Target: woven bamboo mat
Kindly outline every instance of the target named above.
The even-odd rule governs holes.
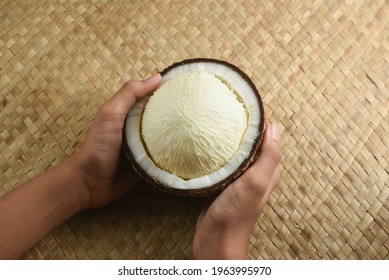
[[[83,142],[98,107],[128,79],[141,79],[179,60],[195,57],[209,57],[226,60],[238,66],[250,76],[261,91],[271,121],[279,123],[282,130],[282,180],[264,210],[251,238],[249,253],[250,259],[389,259],[389,136],[389,4],[386,0],[342,1],[105,1],[60,0],[56,4],[51,1],[0,1],[0,195],[56,164],[74,152]],[[196,220],[202,204],[202,199],[180,198],[160,193],[142,185],[107,207],[81,213],[57,228],[23,256],[28,259],[192,259],[192,241]]]

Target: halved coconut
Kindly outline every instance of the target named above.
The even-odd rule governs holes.
[[[261,98],[255,86],[248,76],[235,66],[221,60],[199,58],[187,60],[173,64],[161,72],[163,82],[159,89],[150,97],[140,99],[128,113],[123,131],[123,144],[126,155],[137,172],[148,182],[165,191],[185,195],[207,195],[224,188],[245,172],[257,158],[264,128],[264,112]]]

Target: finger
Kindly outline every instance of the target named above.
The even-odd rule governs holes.
[[[268,128],[265,133],[264,139],[261,148],[261,152],[259,158],[254,165],[260,166],[261,172],[272,175],[279,164],[281,160],[282,155],[279,144],[279,140],[280,134],[278,126],[275,124],[270,124]]]
[[[116,94],[111,97],[106,106],[112,109],[114,114],[123,115],[127,114],[128,112],[138,99],[142,98],[150,94],[154,91],[160,86],[161,82],[161,74],[156,74],[143,81],[130,81],[126,82]]]
[[[275,171],[281,160],[282,156],[281,150],[279,144],[279,130],[278,126],[274,124],[270,124],[266,130],[261,148],[261,152],[259,157],[252,167],[248,171],[250,179],[255,181],[259,181],[263,183],[267,187]]]
[[[259,157],[255,163],[243,174],[242,178],[242,182],[246,187],[247,192],[251,195],[253,195],[256,197],[263,197],[268,190],[271,179],[281,160],[282,154],[279,145],[279,131],[278,126],[272,124],[266,129],[263,141],[261,148],[261,153]]]

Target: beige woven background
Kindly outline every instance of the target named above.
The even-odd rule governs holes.
[[[386,0],[343,1],[96,1],[61,0],[57,1],[0,1],[0,195],[56,164],[71,154],[82,144],[98,107],[128,79],[141,79],[179,60],[195,57],[210,57],[229,61],[246,72],[261,91],[271,121],[279,123],[282,130],[282,180],[264,210],[251,238],[249,253],[250,259],[389,259],[389,150],[389,4]],[[23,257],[29,259],[183,259],[192,258],[192,240],[196,221],[203,199],[181,198],[156,192],[147,186],[141,186],[107,207],[79,214],[49,234]]]

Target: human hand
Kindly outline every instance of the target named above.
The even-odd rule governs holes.
[[[73,162],[79,178],[81,178],[80,182],[77,186],[78,195],[83,209],[100,207],[122,196],[141,180],[127,163],[121,152],[122,138],[122,131],[126,115],[138,99],[142,98],[151,93],[158,88],[161,82],[161,76],[157,74],[144,81],[130,81],[124,84],[122,88],[109,100],[100,107],[85,142],[80,149],[72,157]]]
[[[262,150],[258,160],[238,179],[230,185],[209,205],[205,205],[198,218],[195,235],[193,243],[193,250],[194,258],[199,259],[246,259],[249,241],[253,229],[263,208],[272,192],[280,180],[279,164],[282,158],[282,154],[279,145],[279,128],[274,124],[269,126],[266,130],[261,148]]]

